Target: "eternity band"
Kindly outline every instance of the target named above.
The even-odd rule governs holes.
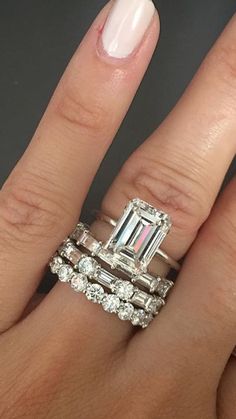
[[[71,265],[67,263],[59,256],[55,255],[50,263],[50,268],[52,273],[57,275],[61,282],[70,284],[72,289],[78,293],[85,294],[88,300],[96,304],[100,304],[106,312],[113,314],[117,314],[120,320],[131,322],[133,326],[137,326],[145,328],[150,324],[153,319],[152,314],[146,312],[142,309],[138,309],[131,303],[122,301],[118,296],[118,295],[106,293],[104,287],[99,284],[91,282],[86,275],[76,272]]]
[[[131,282],[117,277],[105,269],[97,262],[95,258],[81,252],[69,239],[59,248],[58,253],[72,263],[73,269],[104,286],[115,294],[121,299],[141,308],[145,309],[145,311],[154,315],[158,314],[165,303],[162,298],[147,293],[134,286]]]
[[[170,217],[162,211],[156,209],[147,203],[139,199],[134,199],[129,202],[120,218],[117,222],[100,213],[99,217],[113,226],[113,230],[105,243],[96,239],[87,225],[79,222],[70,236],[63,242],[50,262],[50,266],[52,273],[56,274],[61,282],[69,283],[76,292],[84,294],[88,300],[101,305],[106,312],[114,313],[122,320],[129,320],[134,326],[147,327],[165,305],[167,296],[174,285],[174,282],[153,273],[154,267],[150,265],[156,255],[172,267],[179,270],[179,264],[161,250],[160,246],[169,232],[171,227]]]

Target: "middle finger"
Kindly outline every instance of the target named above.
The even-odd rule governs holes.
[[[126,163],[105,197],[102,206],[102,211],[114,218],[119,217],[122,209],[130,198],[139,197],[170,214],[173,222],[173,227],[165,243],[166,248],[172,257],[179,258],[185,254],[194,239],[199,228],[208,216],[228,168],[233,158],[236,148],[236,35],[236,18],[234,16],[204,61],[192,82],[175,108],[157,130],[142,146],[138,148]]]
[[[186,252],[195,237],[198,230],[207,217],[210,211],[228,167],[235,153],[236,107],[236,101],[232,94],[232,86],[236,89],[235,74],[232,69],[236,56],[232,44],[236,42],[236,18],[233,18],[202,65],[198,73],[183,97],[170,115],[148,141],[141,146],[126,163],[105,197],[102,208],[104,212],[113,218],[118,218],[127,200],[138,196],[157,207],[167,211],[172,217],[174,226],[165,243],[165,248],[172,257],[179,258]],[[59,287],[52,294],[48,300],[51,306],[52,314],[56,310],[58,302],[65,290]],[[87,325],[82,313],[82,321],[81,330],[87,330]],[[155,322],[153,326],[158,323],[165,320],[164,312],[162,317]],[[105,322],[113,322],[116,320],[108,317]],[[102,228],[104,224],[97,223],[97,229]],[[153,327],[150,328],[149,334],[153,334]],[[118,327],[118,322],[114,328]]]

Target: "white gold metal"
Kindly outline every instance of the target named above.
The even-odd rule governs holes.
[[[80,274],[68,263],[64,262],[60,256],[55,255],[50,264],[50,266],[52,273],[57,274],[59,278],[62,282],[68,282],[77,293],[81,293],[85,295],[89,301],[101,305],[106,312],[115,313],[120,319],[125,321],[129,320],[134,326],[138,326],[144,328],[148,326],[153,319],[153,317],[150,313],[146,313],[143,309],[138,309],[130,302],[124,302],[115,294],[108,294],[105,290],[102,285],[96,283],[92,283],[89,278],[84,275]],[[66,281],[64,281],[64,277],[59,276],[62,269],[69,274]]]
[[[62,269],[69,270],[68,277],[70,279],[73,272],[73,268],[80,273],[87,276],[88,278],[96,281],[99,285],[104,286],[125,302],[130,302],[137,306],[154,315],[158,314],[161,308],[165,303],[161,298],[145,292],[136,287],[129,281],[117,277],[105,269],[96,261],[94,257],[89,256],[80,252],[80,258],[72,268],[71,266],[64,268],[64,265],[58,269]],[[68,256],[64,248],[67,249],[70,242],[67,240],[59,249],[60,256],[64,255],[64,257],[70,261],[70,252]],[[69,282],[65,280],[64,282]]]
[[[165,298],[175,283],[165,278],[157,277],[150,274],[148,270],[152,271],[149,266],[153,258],[157,256],[168,265],[179,271],[180,265],[159,248],[171,228],[170,217],[165,213],[156,209],[147,203],[139,199],[133,199],[126,207],[122,215],[118,221],[113,220],[105,214],[97,213],[97,217],[113,226],[113,230],[107,242],[103,243],[95,239],[86,224],[79,223],[71,235],[59,248],[56,254],[50,263],[51,271],[56,274],[61,282],[69,283],[75,292],[84,294],[88,300],[101,305],[106,312],[115,314],[122,320],[130,321],[134,326],[146,327],[160,311],[165,304]],[[116,271],[120,271],[128,276],[128,280],[118,277]],[[81,252],[81,247],[85,249]]]

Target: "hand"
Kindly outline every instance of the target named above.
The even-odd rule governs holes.
[[[102,159],[124,117],[142,78],[155,47],[159,31],[159,20],[150,0],[130,0],[128,8],[126,0],[117,0],[103,31],[102,29],[113,4],[108,4],[97,18],[70,63],[26,152],[2,188],[0,196],[0,416],[5,419],[23,418],[102,418],[234,419],[236,404],[236,360],[230,357],[236,341],[236,184],[234,179],[214,206],[215,199],[236,149],[236,17],[231,21],[205,60],[191,84],[175,108],[158,129],[127,161],[102,203],[103,210],[117,219],[128,199],[138,196],[172,215],[173,227],[164,247],[171,256],[178,259],[186,255],[185,261],[166,307],[145,331],[134,330],[129,323],[123,322],[75,293],[67,285],[59,283],[27,316],[25,310],[38,285],[50,258],[64,238],[72,231],[91,183]]]

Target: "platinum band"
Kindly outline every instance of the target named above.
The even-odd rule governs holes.
[[[180,265],[159,248],[172,227],[169,215],[145,202],[137,198],[129,202],[125,208],[120,218],[117,222],[102,214],[96,216],[114,227],[106,243],[99,242],[91,233],[89,227],[79,222],[71,236],[64,241],[51,261],[50,266],[52,273],[57,274],[61,282],[69,283],[76,292],[85,294],[88,300],[101,305],[105,311],[116,314],[122,320],[128,320],[135,326],[147,327],[152,320],[160,311],[165,304],[165,298],[175,283],[165,278],[156,277],[149,272],[155,272],[155,264],[150,264],[156,255],[170,266],[178,270]]]
[[[122,300],[144,309],[148,313],[155,315],[157,315],[165,304],[165,302],[162,298],[147,293],[134,286],[131,282],[117,277],[105,269],[92,257],[83,253],[68,239],[59,249],[58,252],[60,256],[70,261],[73,265],[73,269],[104,286],[117,296]]]
[[[106,312],[117,314],[120,319],[126,321],[130,321],[135,326],[139,326],[143,328],[147,327],[153,319],[153,315],[144,311],[143,309],[136,309],[132,303],[123,301],[115,294],[107,294],[102,285],[91,282],[86,275],[77,272],[72,267],[72,266],[64,261],[61,256],[55,255],[50,263],[50,267],[53,274],[57,274],[60,281],[65,283],[69,283],[76,292],[84,294],[89,301],[101,305]]]
[[[156,255],[154,255],[163,261],[169,266],[177,271],[179,271],[181,266],[180,265],[176,260],[171,257],[165,252],[159,248],[156,251]],[[117,226],[117,221],[116,221],[107,215],[100,211],[96,210],[95,211],[96,219],[102,221],[112,226],[113,228]]]

